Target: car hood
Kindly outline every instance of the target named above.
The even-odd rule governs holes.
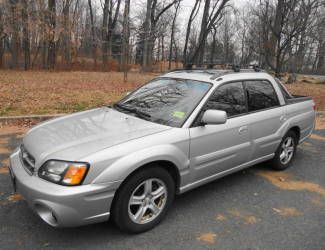
[[[104,149],[124,142],[170,129],[170,127],[146,121],[136,117],[119,112],[113,109],[104,107],[74,114],[51,120],[34,127],[27,133],[23,140],[24,147],[35,159],[37,167],[45,161],[49,159],[61,159],[65,160],[76,161],[86,156]]]

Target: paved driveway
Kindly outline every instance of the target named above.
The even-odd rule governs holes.
[[[270,172],[264,163],[216,181],[180,196],[176,200],[166,219],[156,228],[148,232],[137,235],[127,235],[117,230],[110,222],[77,228],[60,229],[52,228],[44,223],[28,208],[26,203],[20,196],[11,193],[11,185],[7,169],[9,152],[20,143],[22,131],[13,130],[0,134],[0,249],[16,249],[20,248],[35,249],[43,248],[54,249],[66,248],[73,249],[192,249],[208,248],[229,249],[249,248],[258,249],[325,249],[325,130],[316,130],[314,135],[299,147],[293,167],[284,172]]]

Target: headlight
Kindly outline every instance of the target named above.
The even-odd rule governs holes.
[[[72,162],[56,160],[49,160],[42,165],[38,172],[39,177],[51,182],[63,185],[71,186],[80,185],[83,181],[88,171],[89,167],[89,163],[77,162]]]

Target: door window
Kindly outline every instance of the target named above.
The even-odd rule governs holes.
[[[217,90],[215,91],[207,102],[205,110],[210,109],[218,110],[222,110],[226,112],[228,117],[235,116],[246,112],[245,94],[242,82],[231,82],[233,83],[228,83],[217,88]]]
[[[247,81],[245,82],[246,92],[248,104],[248,110],[251,111],[255,111],[270,108],[277,106],[279,106],[279,102],[277,96],[277,95],[272,85],[272,84],[267,81],[261,81],[257,80],[255,81]]]

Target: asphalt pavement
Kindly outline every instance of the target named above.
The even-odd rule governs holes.
[[[13,194],[7,167],[9,153],[21,142],[21,132],[12,131],[4,134],[0,134],[0,249],[141,249],[202,249],[206,248],[229,249],[325,249],[325,129],[315,131],[312,137],[299,146],[295,160],[291,168],[282,172],[271,171],[266,164],[261,164],[218,180],[177,197],[170,211],[165,219],[159,226],[148,232],[136,235],[131,235],[121,232],[110,222],[75,228],[53,228],[44,223],[39,217],[30,210],[21,196]]]

